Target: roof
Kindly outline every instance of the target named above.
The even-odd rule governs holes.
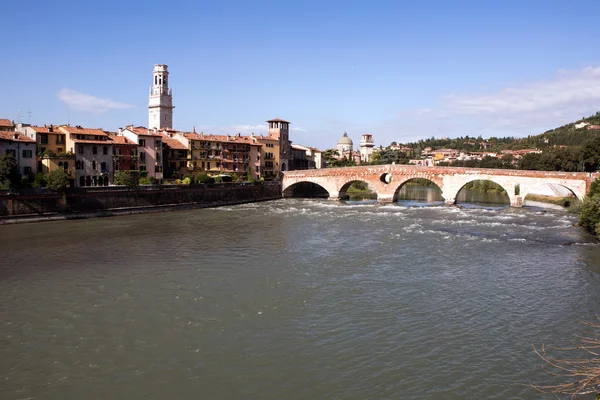
[[[273,119],[265,121],[268,122],[277,122],[290,123],[290,122],[279,118],[275,118]]]
[[[58,128],[64,132],[71,134],[82,134],[87,135],[104,136],[108,136],[102,129],[96,128],[84,128],[80,126],[76,126],[65,125],[58,127]]]
[[[15,125],[8,119],[0,119],[0,126],[8,127],[12,127]]]
[[[218,135],[206,134],[202,133],[200,134],[192,132],[184,133],[184,135],[187,139],[195,140],[216,142],[225,143],[238,143],[259,146],[259,144],[254,143],[252,139],[248,136],[226,135]]]
[[[163,144],[167,146],[168,148],[176,150],[186,150],[188,149],[186,145],[182,143],[178,140],[173,138],[169,138],[163,137]]]
[[[23,134],[16,132],[12,131],[0,131],[0,140],[6,140],[16,142],[22,142],[35,143],[35,140],[30,138]]]
[[[338,145],[345,144],[353,145],[353,141],[348,137],[347,132],[344,132],[343,137],[338,141]]]
[[[71,138],[72,141],[76,143],[89,144],[96,144],[107,145],[111,145],[113,144],[111,140],[91,140],[79,139]]]
[[[64,132],[53,129],[56,127],[50,126],[30,126],[28,127],[32,129],[37,133],[46,133],[61,134],[65,134]],[[48,130],[52,129],[52,131],[51,132]]]
[[[144,136],[163,137],[159,133],[155,133],[154,131],[144,127],[140,126],[137,127],[129,126],[125,128],[139,136]]]
[[[123,136],[109,135],[109,142],[111,142],[116,145],[124,145],[137,147],[139,145],[138,144],[128,139],[127,137]]]

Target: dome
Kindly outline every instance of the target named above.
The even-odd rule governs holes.
[[[344,132],[343,137],[338,141],[338,145],[353,145],[353,141],[349,138],[346,132]]]

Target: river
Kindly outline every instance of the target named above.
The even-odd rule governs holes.
[[[269,400],[342,399],[552,399],[527,385],[561,382],[543,371],[531,345],[568,346],[576,332],[587,333],[580,320],[593,320],[600,303],[600,249],[590,236],[573,226],[577,218],[565,213],[534,208],[512,209],[497,205],[452,206],[409,200],[383,206],[374,202],[334,202],[325,200],[289,199],[236,206],[157,214],[0,227],[0,399],[246,399]]]

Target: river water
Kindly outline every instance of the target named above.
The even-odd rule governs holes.
[[[600,249],[587,234],[573,226],[577,218],[566,213],[532,208],[512,209],[494,205],[453,207],[410,200],[384,206],[373,202],[333,202],[325,200],[287,199],[237,206],[168,213],[0,227],[0,399],[244,399],[271,400],[340,399],[548,399],[527,385],[563,382],[545,373],[531,345],[568,346],[576,333],[587,333],[580,320],[593,320],[600,306]]]

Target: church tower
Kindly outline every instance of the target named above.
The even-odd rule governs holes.
[[[163,64],[154,64],[153,79],[153,84],[150,89],[149,102],[149,123],[148,128],[150,129],[173,128],[173,117],[172,92],[168,86],[168,66]]]

